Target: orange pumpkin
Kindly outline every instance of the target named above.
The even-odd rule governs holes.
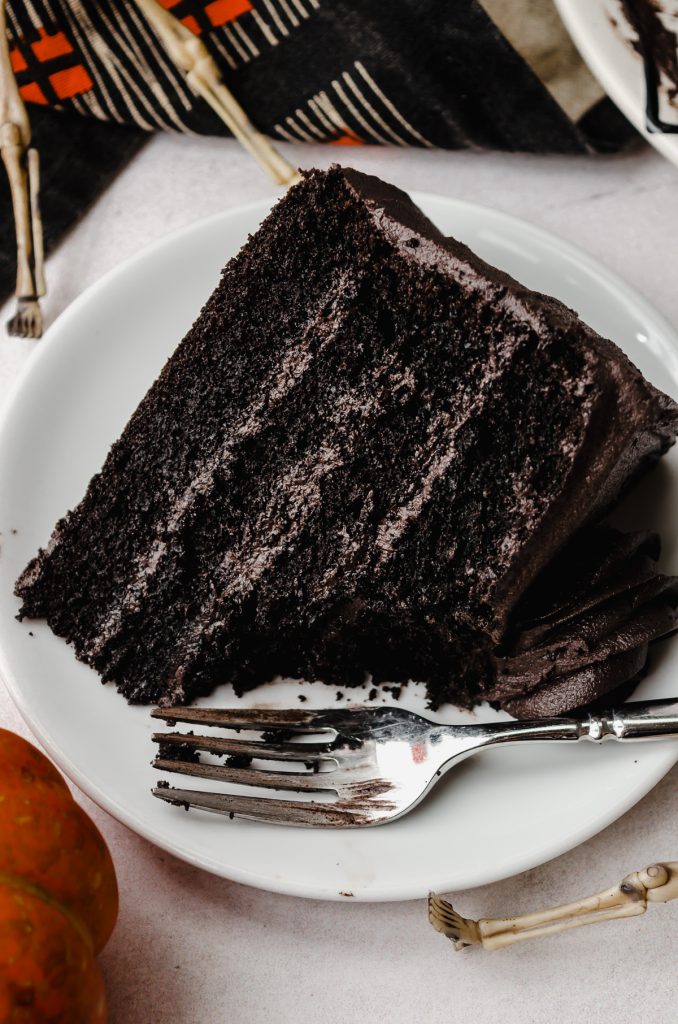
[[[51,763],[29,742],[0,728],[0,1024],[39,1024],[43,1021],[67,1024],[103,1024],[106,1018],[102,979],[95,958],[111,934],[118,912],[118,890],[112,860],[101,834],[82,808],[74,802],[66,783]]]

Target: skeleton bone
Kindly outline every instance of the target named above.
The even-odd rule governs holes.
[[[627,875],[620,884],[602,892],[564,905],[511,918],[481,919],[477,921],[461,917],[448,902],[431,893],[428,902],[429,920],[433,927],[451,940],[457,950],[473,944],[481,944],[485,949],[496,950],[528,939],[542,937],[585,925],[644,914],[649,902],[666,902],[678,898],[678,861],[653,864],[640,871]]]
[[[280,155],[267,138],[254,127],[243,109],[221,79],[217,65],[200,39],[155,0],[135,0],[136,4],[153,28],[173,63],[185,73],[186,79],[193,91],[207,101],[233,134],[277,184],[289,186],[300,180],[299,172]]]
[[[36,149],[30,148],[31,137],[30,122],[18,89],[11,65],[5,15],[5,0],[0,0],[0,152],[9,179],[15,223],[17,247],[17,279],[16,284],[17,312],[7,325],[9,333],[26,337],[39,337],[42,332],[42,318],[38,300],[45,292],[42,224],[39,211],[39,157]]]

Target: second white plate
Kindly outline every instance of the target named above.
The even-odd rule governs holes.
[[[554,0],[559,12],[574,42],[591,71],[603,88],[641,135],[669,160],[678,165],[678,135],[647,132],[645,114],[646,96],[643,66],[640,56],[625,39],[632,34],[626,25],[619,0]]]
[[[156,801],[149,792],[158,775],[150,768],[152,724],[146,707],[129,707],[111,687],[105,687],[42,622],[17,623],[13,583],[40,544],[45,544],[55,520],[76,503],[137,404],[216,283],[221,266],[240,247],[268,210],[264,203],[216,216],[165,239],[114,271],[80,297],[49,331],[19,384],[0,428],[0,667],[16,703],[53,758],[86,793],[132,829],[180,857],[233,880],[281,892],[329,899],[398,900],[489,883],[557,856],[601,829],[643,796],[676,761],[678,745],[543,747],[488,752],[451,773],[414,813],[384,828],[347,831],[297,830],[186,812]],[[631,289],[581,252],[526,224],[494,211],[430,195],[414,196],[436,224],[527,284],[562,298],[599,331],[616,340],[654,383],[678,396],[678,339],[665,322]],[[662,530],[666,563],[678,569],[678,459],[671,453],[626,504],[627,523]],[[670,695],[676,688],[676,643],[670,640],[655,651],[653,671],[638,693],[644,697]],[[248,705],[297,705],[298,684],[280,684],[256,690],[245,698]],[[336,705],[332,688],[304,686],[309,706]],[[225,687],[205,702],[226,706],[237,703]],[[406,706],[423,711],[423,695],[413,690],[402,697]],[[453,722],[465,716],[446,708],[439,719]]]

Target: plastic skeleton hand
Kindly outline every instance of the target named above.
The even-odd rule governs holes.
[[[29,119],[18,89],[10,61],[5,12],[5,0],[0,0],[0,151],[9,179],[16,231],[17,249],[17,312],[7,325],[9,334],[25,337],[39,337],[42,333],[42,316],[38,300],[45,292],[42,225],[39,212],[39,159],[37,150],[30,148],[31,135]]]
[[[197,36],[155,0],[135,0],[138,8],[152,26],[168,55],[175,65],[185,73],[187,82],[194,92],[206,100],[232,133],[257,161],[276,183],[289,186],[301,179],[298,171],[278,153],[269,140],[252,125],[245,112],[223,82],[216,64],[205,46]]]
[[[473,944],[481,944],[485,949],[494,950],[531,938],[539,938],[584,925],[640,915],[646,911],[649,902],[666,902],[678,898],[678,861],[653,864],[642,870],[626,876],[620,884],[596,895],[554,908],[510,918],[472,920],[461,917],[448,902],[430,893],[428,904],[429,920],[433,927],[452,941],[457,950]]]

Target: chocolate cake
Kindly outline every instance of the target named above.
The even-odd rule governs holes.
[[[597,335],[559,301],[531,291],[437,230],[403,192],[355,170],[336,168],[306,173],[224,270],[221,282],[127,425],[80,504],[57,524],[48,546],[29,564],[17,584],[22,616],[45,616],[54,632],[72,642],[77,655],[133,702],[184,703],[227,681],[240,693],[278,674],[341,683],[425,681],[433,704],[449,701],[468,706],[488,697],[518,714],[543,714],[580,704],[637,676],[644,663],[648,641],[675,628],[675,586],[653,570],[656,542],[592,527],[625,488],[671,445],[678,427],[677,404],[651,386],[615,345]],[[553,558],[569,541],[578,546],[563,562]]]

